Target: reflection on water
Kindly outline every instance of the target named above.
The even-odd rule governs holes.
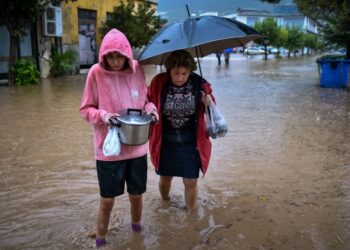
[[[239,249],[266,249],[262,247],[299,247],[298,243],[283,240],[283,233],[302,238],[299,246],[320,247],[331,247],[346,246],[349,241],[348,228],[349,214],[345,209],[349,201],[349,172],[350,128],[349,92],[341,89],[323,89],[318,87],[318,74],[314,58],[271,60],[267,62],[257,59],[232,58],[230,66],[217,67],[215,56],[201,61],[204,77],[212,83],[219,107],[225,116],[229,125],[227,137],[213,141],[213,155],[207,176],[199,181],[199,211],[194,215],[189,215],[184,211],[182,180],[174,179],[171,203],[160,202],[157,187],[157,178],[150,165],[148,190],[144,196],[143,229],[142,234],[133,234],[130,229],[129,203],[126,195],[119,198],[112,214],[107,249],[174,249],[181,243],[184,249],[232,249],[232,245]],[[45,79],[40,86],[0,88],[1,121],[0,126],[1,143],[0,148],[0,249],[73,249],[92,248],[94,241],[85,236],[94,229],[98,199],[98,187],[92,151],[92,131],[89,125],[80,118],[78,110],[86,76],[82,75],[51,79]],[[146,70],[148,82],[160,68],[147,65]],[[319,209],[299,220],[303,207]],[[318,219],[326,216],[322,231],[318,225]],[[282,230],[293,221],[292,232]],[[263,239],[261,232],[265,228],[271,229]],[[305,217],[310,219],[303,228]],[[312,222],[312,228],[307,227]]]

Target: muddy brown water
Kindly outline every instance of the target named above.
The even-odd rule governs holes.
[[[219,108],[225,116],[229,127],[228,136],[213,141],[213,154],[207,175],[199,180],[199,210],[190,216],[183,209],[183,186],[180,179],[174,179],[169,203],[161,202],[157,188],[157,177],[149,164],[147,191],[144,195],[143,230],[140,234],[133,234],[130,229],[129,203],[126,194],[117,199],[112,215],[108,237],[109,244],[104,249],[195,249],[350,249],[349,220],[350,191],[349,186],[350,164],[350,98],[348,90],[320,88],[315,57],[272,59],[266,62],[259,58],[231,57],[230,66],[217,66],[215,55],[201,61],[204,77],[212,84]],[[94,231],[99,196],[95,165],[92,155],[92,128],[80,118],[78,110],[86,76],[80,75],[43,80],[41,86],[19,87],[0,87],[0,249],[94,249],[94,240],[85,235]],[[149,81],[161,68],[148,65],[145,69]]]

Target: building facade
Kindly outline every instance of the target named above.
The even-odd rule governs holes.
[[[87,68],[97,62],[98,47],[102,40],[102,36],[99,31],[102,24],[107,18],[108,14],[112,12],[114,7],[119,5],[122,0],[105,0],[101,1],[91,0],[78,0],[74,2],[65,2],[64,0],[60,6],[48,6],[42,14],[38,18],[38,22],[28,29],[27,35],[23,36],[17,47],[17,58],[33,58],[38,64],[42,78],[49,76],[50,68],[49,62],[53,45],[61,52],[71,49],[77,52],[76,71],[82,68]],[[5,26],[0,26],[0,35],[1,39],[0,54],[0,78],[6,79],[8,74],[9,38],[9,34]],[[157,5],[157,0],[139,0],[135,2],[136,6],[143,2],[150,2],[156,9]]]
[[[273,17],[277,21],[278,25],[282,27],[293,26],[299,26],[305,31],[310,33],[317,34],[318,32],[317,24],[311,19],[301,13],[295,5],[279,5],[275,7],[270,11],[266,10],[247,9],[239,8],[237,11],[232,17],[239,21],[244,23],[252,27],[256,22],[262,22],[265,18],[269,17]]]
[[[63,52],[69,49],[72,49],[78,53],[76,67],[77,69],[88,68],[98,60],[98,49],[103,37],[100,32],[101,27],[108,17],[109,13],[113,12],[113,7],[120,5],[121,0],[106,0],[102,1],[88,0],[78,0],[74,2],[63,2],[61,6],[62,12],[62,36],[59,44]],[[149,2],[156,8],[157,4],[157,0],[149,1],[135,1],[136,6],[143,2]],[[43,70],[48,67],[41,67]]]

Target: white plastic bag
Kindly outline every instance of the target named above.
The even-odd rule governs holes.
[[[118,156],[120,152],[121,148],[118,132],[118,127],[114,126],[110,126],[109,129],[108,133],[104,141],[103,148],[102,148],[104,156]]]
[[[214,139],[218,138],[223,137],[225,136],[228,130],[226,122],[224,117],[220,112],[214,102],[212,102],[206,109],[205,117],[206,119],[206,130],[209,136]]]

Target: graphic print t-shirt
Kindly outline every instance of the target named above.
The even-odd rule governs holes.
[[[178,87],[170,84],[168,91],[164,104],[163,113],[165,120],[165,126],[169,126],[178,129],[183,129],[190,128],[192,123],[194,119],[195,107],[195,98],[193,88],[193,84],[189,80],[184,86]]]

